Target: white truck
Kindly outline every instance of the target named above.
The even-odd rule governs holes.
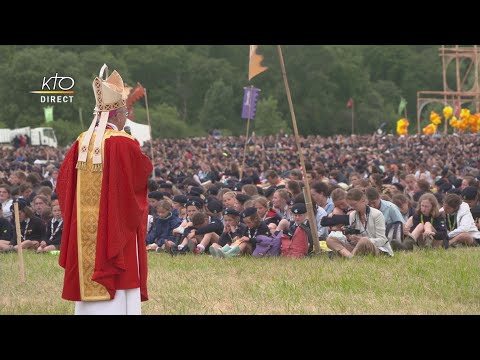
[[[25,128],[9,129],[0,129],[0,143],[4,144],[8,144],[12,145],[15,137],[20,134],[23,135],[27,135],[30,139],[30,144],[33,146],[48,146],[56,148],[58,147],[57,139],[55,133],[53,129],[48,127],[41,127],[37,128],[23,127]]]

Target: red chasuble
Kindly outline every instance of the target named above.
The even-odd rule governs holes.
[[[141,152],[138,142],[132,137],[124,132],[107,129],[104,136],[103,151],[103,172],[92,172],[92,152],[94,136],[90,143],[89,153],[86,170],[77,170],[78,147],[85,133],[80,136],[68,152],[61,166],[56,187],[64,221],[59,263],[65,270],[62,298],[73,301],[93,301],[110,300],[114,298],[116,290],[136,288],[140,287],[142,301],[148,300],[147,286],[147,257],[145,243],[148,210],[147,191],[147,183],[152,171],[151,160]]]

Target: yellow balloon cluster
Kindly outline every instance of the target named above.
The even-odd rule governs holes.
[[[430,118],[431,123],[425,127],[423,129],[423,134],[426,135],[432,135],[436,134],[437,130],[437,128],[441,123],[442,121],[440,115],[434,111],[431,111]],[[445,110],[444,108],[444,112],[445,114]]]
[[[423,134],[426,135],[434,135],[437,131],[437,125],[436,125],[433,123],[430,124],[423,128]]]
[[[451,118],[453,114],[453,110],[451,106],[445,106],[443,110],[443,114],[446,121],[447,121]]]
[[[437,126],[441,124],[441,119],[440,115],[433,111],[431,111],[430,118],[431,123]]]
[[[400,136],[409,134],[408,133],[408,129],[409,123],[407,119],[406,118],[402,118],[397,121],[397,134]]]
[[[450,125],[460,133],[465,133],[467,129],[470,130],[470,133],[480,133],[480,113],[476,113],[472,115],[469,109],[462,109],[460,115],[460,120],[454,116],[450,121]]]

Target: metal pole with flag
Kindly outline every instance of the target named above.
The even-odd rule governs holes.
[[[320,247],[317,229],[316,219],[314,214],[311,194],[310,187],[307,179],[307,175],[305,165],[304,157],[300,141],[293,104],[290,92],[281,46],[277,44],[277,48],[285,87],[292,120],[294,130],[297,149],[299,156],[301,164],[303,177],[305,186],[305,204],[307,208],[307,213],[313,240],[314,250],[316,254],[320,253]]]
[[[243,156],[242,164],[239,175],[240,179],[238,180],[242,180],[245,165],[246,153],[248,142],[249,129],[250,125],[250,121],[254,119],[256,111],[256,105],[258,98],[258,94],[260,89],[251,86],[244,88],[244,95],[242,111],[242,116],[241,114],[242,119],[247,119],[247,126],[245,142]]]

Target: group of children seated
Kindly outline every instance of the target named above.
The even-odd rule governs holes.
[[[290,204],[291,220],[283,219],[271,208],[267,206],[267,201],[262,202],[262,197],[257,198],[250,206],[238,211],[235,203],[229,203],[228,192],[224,198],[224,204],[215,199],[207,199],[206,205],[202,199],[189,199],[185,196],[181,195],[174,196],[171,203],[167,200],[161,200],[156,204],[157,214],[153,219],[147,237],[147,251],[166,252],[173,254],[184,254],[188,252],[195,254],[208,253],[215,257],[225,258],[246,254],[255,255],[254,251],[257,247],[257,242],[274,239],[278,242],[282,236],[290,239],[294,236],[296,229],[302,224],[304,231],[308,231],[307,209],[304,203]],[[309,248],[312,249],[311,236],[310,243],[305,250],[305,256]]]

